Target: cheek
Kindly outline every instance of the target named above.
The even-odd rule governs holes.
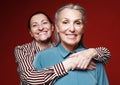
[[[83,29],[79,29],[77,30],[78,34],[83,34],[84,33],[84,29],[82,28]]]
[[[64,32],[67,28],[67,26],[65,25],[59,25],[57,29],[57,32]]]
[[[60,36],[61,41],[66,41],[67,39],[66,35],[63,33],[59,33],[59,38]]]
[[[49,30],[47,34],[49,35],[47,36],[52,36],[53,31],[51,30]]]
[[[52,31],[48,32],[48,35],[51,36],[52,35]]]
[[[29,33],[31,36],[32,38],[34,36],[33,32],[30,31]]]
[[[36,31],[36,28],[31,28],[31,31],[30,31],[33,35]]]

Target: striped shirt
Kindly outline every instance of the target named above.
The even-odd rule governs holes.
[[[53,83],[55,79],[59,77],[64,76],[66,73],[67,75],[67,72],[64,67],[62,63],[57,64],[52,67],[47,68],[41,71],[36,71],[34,67],[33,66],[33,61],[36,55],[40,50],[38,46],[37,48],[36,41],[33,40],[31,43],[27,43],[20,46],[16,46],[15,49],[15,55],[16,61],[18,65],[18,70],[20,77],[20,84],[23,85],[39,85],[37,84],[42,85],[51,85],[52,81]],[[104,47],[97,47],[99,48],[95,48],[98,54],[98,57],[94,59],[101,61],[100,62],[104,63],[108,62],[108,61],[110,57],[110,53],[108,49]]]

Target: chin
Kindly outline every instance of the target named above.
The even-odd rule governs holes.
[[[50,40],[50,38],[45,38],[40,40],[42,42],[49,42]]]
[[[72,46],[77,44],[74,42],[69,42],[66,44],[71,45],[72,45]]]

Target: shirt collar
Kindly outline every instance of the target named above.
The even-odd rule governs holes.
[[[84,50],[85,48],[82,46],[81,45],[76,48],[74,52],[70,52],[65,49],[62,45],[63,44],[58,44],[58,46],[57,46],[60,53],[63,58],[65,58],[74,53]]]

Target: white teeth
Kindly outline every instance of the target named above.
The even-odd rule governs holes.
[[[75,38],[75,35],[70,34],[70,36],[68,33],[67,37],[70,38]]]
[[[42,32],[39,34],[45,34],[47,32]]]

